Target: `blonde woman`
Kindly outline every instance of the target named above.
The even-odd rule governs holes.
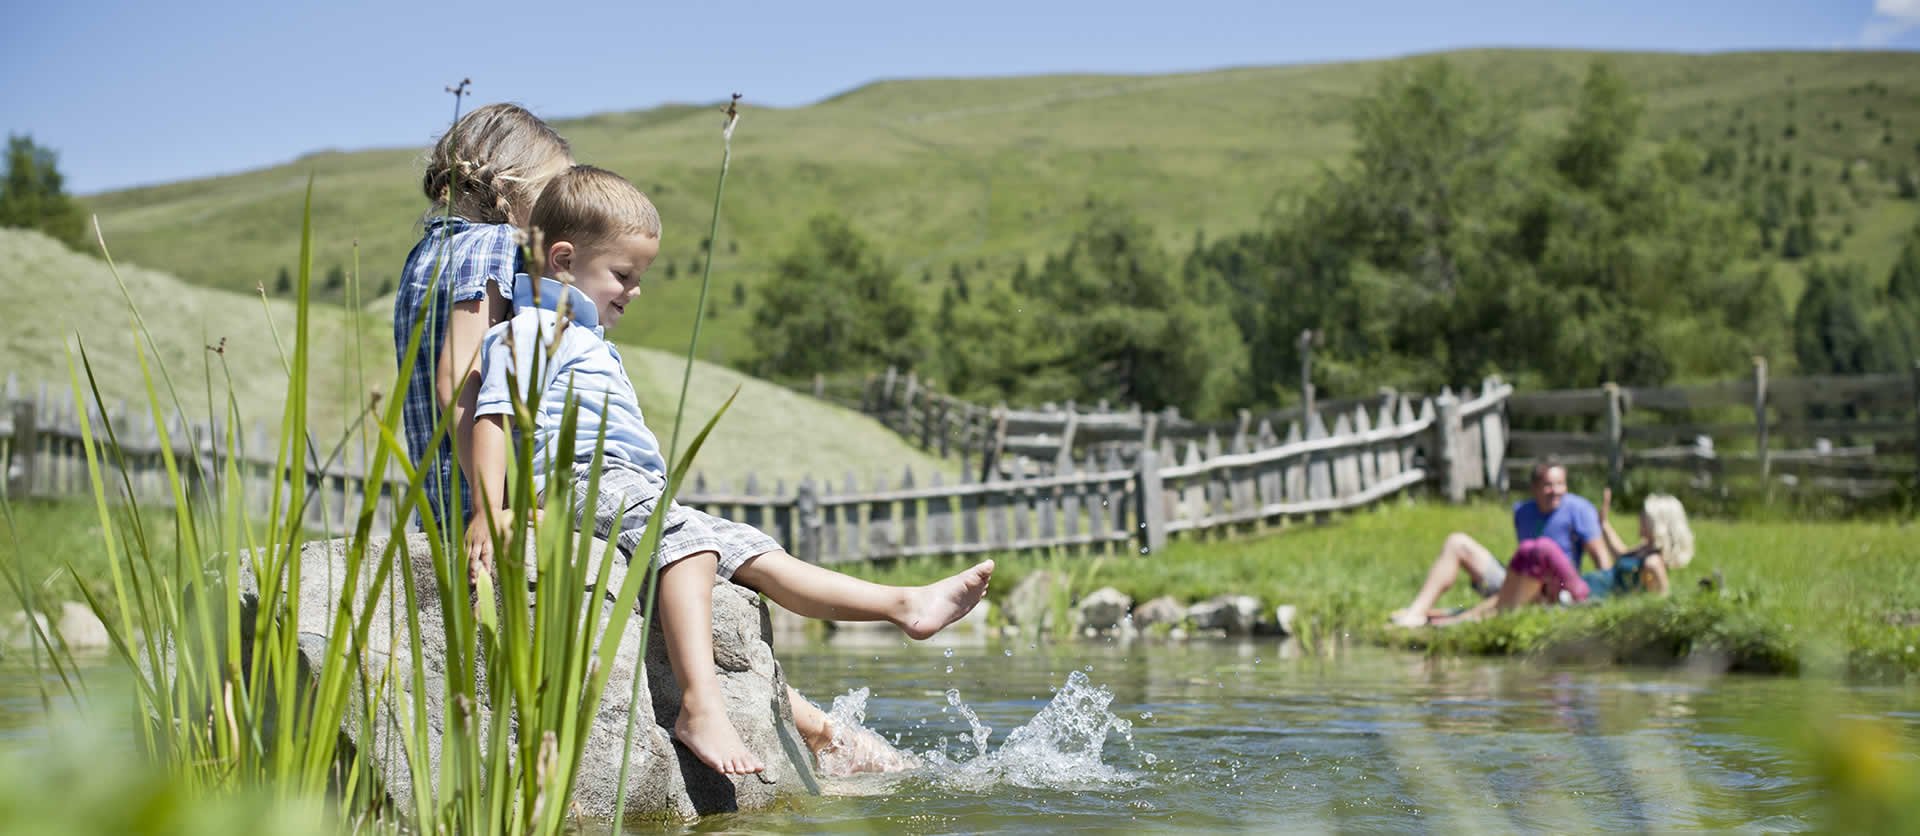
[[[1592,599],[1643,591],[1665,596],[1671,590],[1669,571],[1684,568],[1693,557],[1694,539],[1683,505],[1676,497],[1663,494],[1649,495],[1644,502],[1640,518],[1640,542],[1630,550],[1611,526],[1609,518],[1610,491],[1606,491],[1599,511],[1605,543],[1614,556],[1611,568],[1582,574]]]

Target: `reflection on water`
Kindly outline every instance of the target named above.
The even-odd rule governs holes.
[[[733,816],[701,825],[754,830],[1022,831],[1043,829],[1471,831],[1662,830],[1692,828],[1808,829],[1820,822],[1807,767],[1791,744],[1807,719],[1849,712],[1888,721],[1901,730],[1903,751],[1920,749],[1920,691],[1748,677],[1696,678],[1656,671],[1557,670],[1504,660],[1438,659],[1359,648],[1332,659],[1299,658],[1277,641],[1042,645],[1024,643],[950,648],[934,643],[800,644],[780,648],[791,681],[815,698],[855,695],[869,727],[926,760],[925,767],[903,776],[834,779],[826,797],[778,813]]]
[[[797,643],[779,648],[788,676],[799,689],[918,756],[923,765],[905,774],[828,779],[826,797],[802,799],[778,811],[708,818],[696,828],[754,831],[1027,832],[1032,830],[1539,831],[1718,829],[1803,830],[1821,825],[1820,802],[1798,739],[1824,717],[1863,716],[1894,730],[1898,753],[1920,752],[1920,688],[1862,687],[1779,678],[1693,676],[1656,671],[1551,669],[1507,660],[1438,659],[1367,649],[1344,649],[1337,658],[1300,658],[1279,641],[1103,644],[910,644],[889,639],[865,644]],[[0,664],[0,745],[44,745],[40,688],[29,670]],[[87,678],[97,700],[116,700],[129,683],[96,667]]]

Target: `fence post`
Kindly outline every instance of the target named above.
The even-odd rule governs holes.
[[[1770,466],[1769,433],[1767,414],[1768,394],[1768,371],[1766,357],[1756,355],[1753,359],[1754,371],[1754,412],[1756,424],[1756,442],[1763,485],[1770,483]]]
[[[813,480],[809,477],[800,482],[797,488],[794,503],[791,538],[794,555],[805,562],[818,564],[820,560],[818,529],[819,514],[816,490]]]
[[[1920,485],[1920,362],[1916,362],[1913,370],[1912,381],[1914,389],[1915,417],[1915,447],[1914,451],[1915,461],[1915,477],[1916,485]]]
[[[897,371],[895,367],[890,365],[886,370],[881,381],[881,393],[878,399],[876,416],[882,424],[891,428],[897,428],[892,418],[893,412],[897,404],[896,395]]]
[[[1614,492],[1623,492],[1624,472],[1624,442],[1622,392],[1617,383],[1609,382],[1603,385],[1605,400],[1605,429],[1607,448],[1607,483]]]
[[[824,399],[825,391],[825,382],[824,375],[820,373],[816,373],[813,377],[812,382],[812,394],[815,399]]]
[[[33,488],[34,458],[38,443],[35,406],[33,400],[23,397],[17,397],[8,404],[12,414],[11,455],[8,472],[4,474],[7,496],[16,500],[29,496]]]
[[[1135,478],[1137,482],[1138,514],[1141,530],[1140,536],[1143,549],[1148,553],[1158,552],[1166,546],[1167,538],[1163,485],[1158,472],[1157,453],[1149,448],[1141,451],[1137,459]]]
[[[1312,348],[1315,341],[1315,331],[1306,328],[1299,335],[1297,345],[1301,362],[1301,386],[1303,415],[1315,412],[1315,388],[1311,380],[1312,358]]]
[[[916,400],[920,392],[920,387],[917,377],[917,372],[910,370],[906,375],[903,392],[898,400],[899,412],[897,432],[910,439],[913,435],[914,421],[917,413]]]
[[[1464,434],[1458,402],[1450,391],[1444,391],[1434,402],[1437,411],[1435,420],[1438,433],[1437,452],[1443,494],[1449,502],[1459,503],[1465,500],[1465,483],[1460,472]]]

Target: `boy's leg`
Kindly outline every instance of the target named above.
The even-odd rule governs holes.
[[[733,580],[764,594],[788,610],[810,618],[846,621],[889,621],[915,639],[927,639],[973,609],[984,596],[994,565],[989,559],[945,579],[920,587],[887,586],[858,579],[800,560],[781,550],[754,556],[734,572]]]
[[[795,726],[810,750],[817,754],[832,744],[833,728],[828,715],[789,684],[788,694]]]
[[[713,658],[712,633],[712,591],[718,556],[715,552],[704,552],[669,563],[660,570],[658,600],[670,664],[682,692],[681,708],[674,727],[674,736],[704,763],[723,774],[761,773],[765,767],[740,737],[726,713]]]
[[[1456,532],[1447,538],[1420,591],[1408,606],[1392,614],[1391,618],[1394,623],[1403,626],[1419,626],[1427,623],[1430,610],[1438,600],[1454,584],[1462,570],[1479,585],[1483,574],[1499,567],[1499,562],[1490,552],[1466,534]]]

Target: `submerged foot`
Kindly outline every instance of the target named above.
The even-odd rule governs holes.
[[[766,767],[745,743],[723,711],[715,709],[700,711],[684,705],[674,725],[674,737],[685,746],[702,762],[722,774],[735,775],[762,772]]]
[[[867,773],[889,773],[910,770],[921,765],[919,759],[892,746],[877,733],[863,726],[848,724],[845,728],[833,723],[828,730],[826,740],[817,745],[815,739],[809,738],[808,743],[814,751],[820,774],[828,776],[843,776]]]
[[[912,591],[905,617],[898,624],[912,639],[921,640],[931,637],[972,610],[985,595],[994,565],[993,560],[986,560],[957,574]]]

